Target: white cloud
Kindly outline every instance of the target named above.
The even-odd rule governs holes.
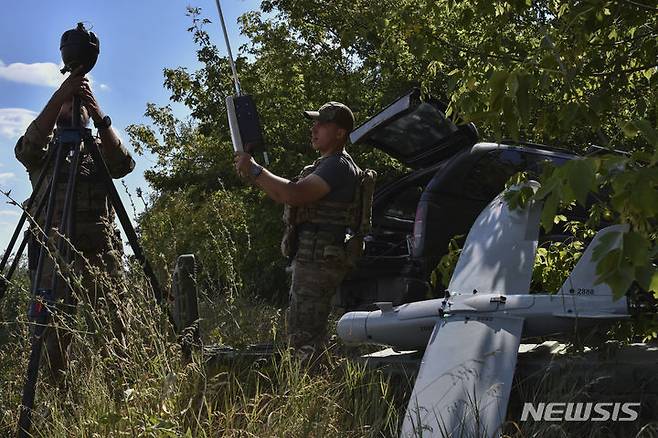
[[[99,89],[102,91],[109,91],[112,89],[106,84],[102,83],[99,85]]]
[[[16,175],[14,173],[8,172],[3,172],[5,173],[0,173],[0,188],[6,189],[8,188],[7,186],[9,181],[14,179]],[[2,213],[0,210],[0,214]]]
[[[4,137],[11,140],[15,140],[22,135],[27,127],[31,122],[37,116],[37,112],[22,108],[0,108],[0,136]]]
[[[22,63],[17,63],[5,64],[0,59],[0,79],[4,79],[13,82],[50,87],[53,88],[58,88],[67,76],[59,71],[64,67],[64,63],[57,64],[49,62],[35,63],[30,64]],[[92,87],[94,86],[94,80],[89,72],[86,76],[89,80]],[[105,91],[109,90],[109,86],[101,83],[101,89]]]
[[[21,216],[21,211],[19,210],[0,210],[0,217],[17,217]]]
[[[4,184],[9,180],[15,178],[16,175],[14,173],[10,172],[6,172],[4,173],[0,173],[0,184]]]
[[[51,87],[56,89],[66,77],[60,73],[61,65],[49,62],[27,64],[25,63],[14,63],[7,65],[0,60],[0,78],[4,79],[9,81]]]

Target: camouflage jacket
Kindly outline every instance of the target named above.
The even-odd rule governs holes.
[[[115,214],[90,154],[83,148],[76,186],[74,215],[75,217],[76,231],[73,241],[82,250],[92,250],[103,245],[108,235],[114,234],[114,220]],[[33,205],[33,215],[42,197],[47,196],[47,183],[52,177],[54,158],[48,161],[48,152],[55,133],[45,134],[40,131],[36,123],[32,122],[27,129],[25,134],[18,140],[15,149],[16,158],[26,167],[33,189],[45,165],[49,165],[48,172]],[[111,150],[104,148],[99,139],[95,139],[112,178],[122,178],[134,169],[135,163],[127,149],[122,145]],[[53,226],[59,225],[64,204],[66,186],[68,177],[69,163],[65,160],[62,166],[56,195],[55,210],[53,217]],[[41,212],[38,222],[43,223],[45,208]]]

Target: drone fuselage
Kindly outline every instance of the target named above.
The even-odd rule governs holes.
[[[378,303],[380,310],[368,312],[351,312],[346,314],[339,320],[337,328],[338,335],[347,343],[366,343],[390,346],[401,349],[423,349],[427,345],[436,323],[441,319],[448,319],[455,315],[461,315],[480,320],[500,316],[518,317],[524,320],[523,337],[536,337],[574,333],[578,330],[586,330],[629,317],[626,297],[615,301],[609,296],[584,295],[590,291],[574,291],[573,295],[553,294],[510,295],[479,293],[456,295],[443,299],[435,299],[405,304],[394,308],[388,303]]]

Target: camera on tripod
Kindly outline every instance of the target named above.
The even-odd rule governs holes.
[[[92,32],[87,31],[81,21],[75,29],[68,30],[61,36],[60,47],[61,55],[65,66],[61,71],[62,73],[71,72],[80,66],[83,66],[81,75],[88,73],[95,66],[100,50],[100,45],[98,37]]]

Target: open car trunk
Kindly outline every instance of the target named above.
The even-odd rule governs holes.
[[[445,105],[435,100],[421,101],[419,89],[413,89],[351,132],[351,142],[372,146],[384,152],[412,169],[410,173],[398,180],[377,189],[373,202],[373,230],[366,240],[366,250],[357,267],[348,277],[341,287],[343,306],[347,308],[360,308],[362,303],[371,303],[377,301],[391,301],[395,304],[424,298],[428,290],[427,282],[423,277],[421,264],[411,257],[415,216],[421,195],[443,161],[461,151],[470,148],[478,139],[477,130],[473,124],[457,125],[445,115]]]
[[[457,150],[474,145],[478,138],[477,128],[472,124],[457,125],[445,115],[445,105],[440,102],[432,100],[421,101],[419,89],[413,89],[354,130],[349,137],[352,142],[371,146],[379,149],[413,169],[427,168],[454,154]]]

